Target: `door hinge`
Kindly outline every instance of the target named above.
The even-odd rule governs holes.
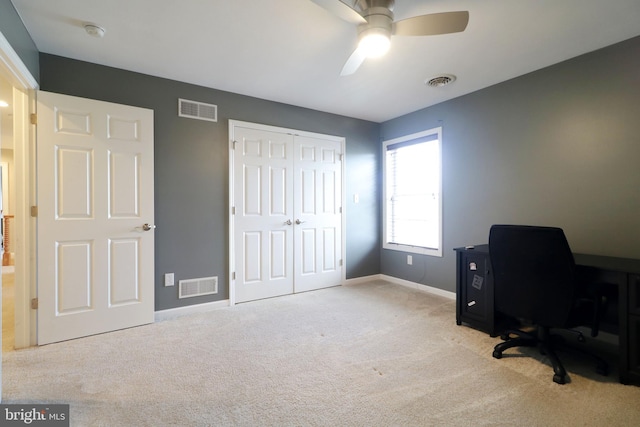
[[[237,142],[238,141],[234,140],[232,142],[232,149],[235,150]]]
[[[38,308],[38,298],[33,298],[31,301],[31,309],[37,310]]]
[[[231,209],[231,214],[234,215],[235,215],[236,211],[235,207],[234,205]]]
[[[38,207],[36,206],[31,206],[30,211],[31,218],[32,217],[37,217],[38,215]]]
[[[343,261],[341,258],[339,261],[339,266],[343,266]]]
[[[236,278],[236,274],[234,271],[232,274],[232,280],[235,280]]]
[[[33,125],[37,125],[37,115],[36,113],[32,113],[31,115],[30,113],[30,123]]]

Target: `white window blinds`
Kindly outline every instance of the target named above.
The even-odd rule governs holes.
[[[433,130],[385,142],[384,146],[385,178],[385,225],[384,248],[395,249],[437,255],[441,255],[441,147],[440,128]]]

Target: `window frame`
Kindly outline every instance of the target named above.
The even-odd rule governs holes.
[[[442,127],[434,128],[388,140],[382,141],[382,151],[383,173],[382,179],[383,207],[383,233],[382,237],[383,249],[393,250],[439,257],[443,257],[443,211],[442,178],[443,174],[442,161]],[[387,184],[387,155],[388,147],[399,144],[417,140],[422,139],[426,141],[438,140],[438,162],[440,167],[439,176],[437,205],[438,215],[438,248],[432,248],[387,242],[388,207]]]

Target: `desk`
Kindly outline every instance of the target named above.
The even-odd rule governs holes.
[[[619,340],[619,370],[621,383],[640,385],[640,260],[581,254],[573,254],[579,273],[617,285],[618,289],[617,325]],[[494,309],[494,296],[488,245],[484,244],[472,248],[468,247],[455,248],[457,260],[456,307],[456,323],[460,325],[464,323],[495,336],[501,332],[500,320]]]

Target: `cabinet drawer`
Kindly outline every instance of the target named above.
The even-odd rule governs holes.
[[[468,253],[463,257],[464,279],[464,293],[463,291],[464,298],[462,302],[463,306],[462,308],[464,312],[485,318],[487,315],[487,308],[492,309],[492,307],[488,307],[487,300],[487,289],[486,270],[487,256],[483,254]]]
[[[466,305],[466,311],[471,313],[485,316],[487,306],[486,301],[486,288],[485,283],[486,281],[484,276],[471,272],[467,275],[468,281],[466,285],[466,297],[464,302]]]

